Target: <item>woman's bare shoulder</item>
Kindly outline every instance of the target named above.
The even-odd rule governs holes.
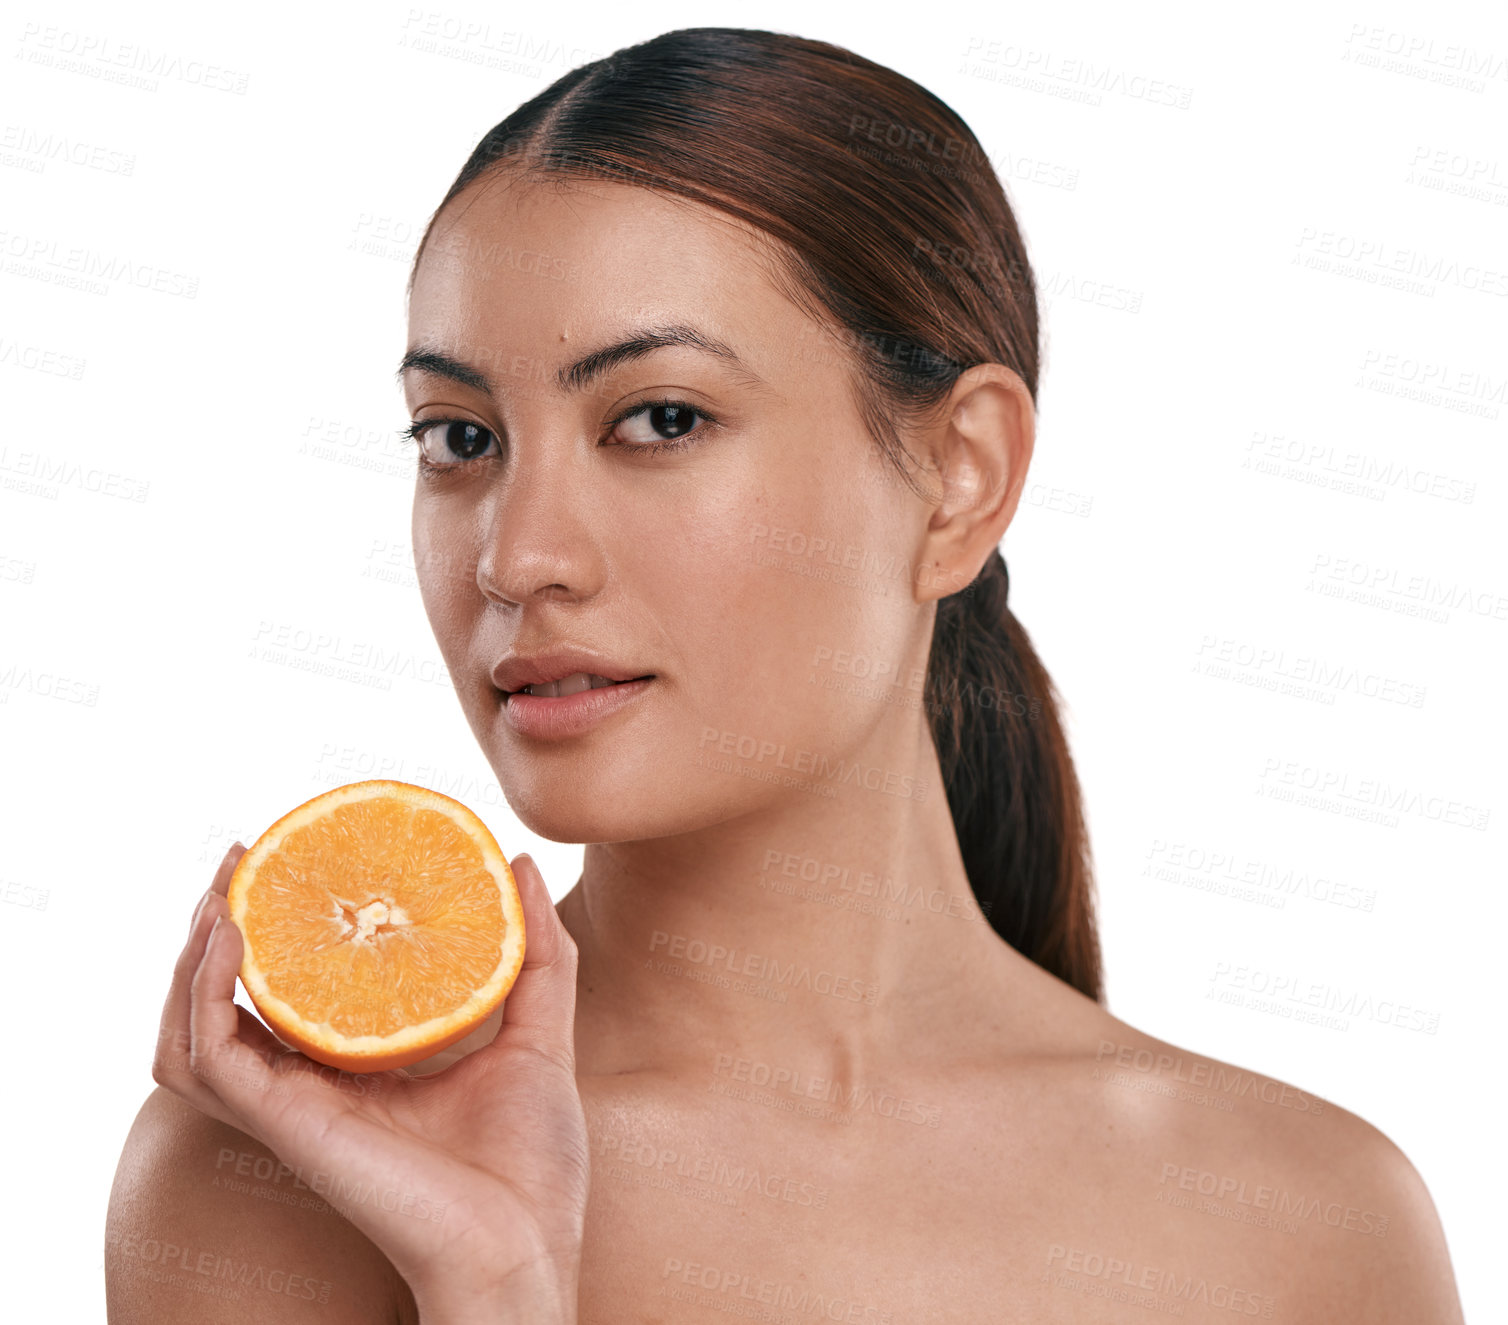
[[[260,1142],[203,1113],[160,1086],[147,1097],[126,1139],[110,1196],[104,1245],[108,1317],[113,1325],[170,1325],[174,1322],[335,1322],[339,1325],[396,1325],[413,1318],[407,1287],[378,1248],[319,1195],[331,1191],[331,1175],[294,1173]]]
[[[1149,1226],[1177,1232],[1186,1245],[1206,1244],[1212,1257],[1241,1268],[1272,1298],[1281,1296],[1289,1319],[1337,1322],[1458,1322],[1461,1312],[1441,1222],[1423,1179],[1401,1149],[1372,1123],[1303,1086],[1156,1039],[1093,1005],[1072,1014],[1074,1050],[1056,1071],[1070,1073],[1083,1120],[1101,1132],[1123,1169],[1115,1188],[1126,1197],[1124,1213],[1139,1212]]]

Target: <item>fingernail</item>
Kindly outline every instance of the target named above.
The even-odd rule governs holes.
[[[209,888],[202,894],[194,910],[191,922],[190,932],[197,928],[203,911],[213,892],[213,888]]]

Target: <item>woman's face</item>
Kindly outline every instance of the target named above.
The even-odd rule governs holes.
[[[809,792],[782,785],[781,773],[822,783],[822,764],[914,756],[919,674],[926,658],[931,603],[913,596],[911,565],[924,557],[928,510],[880,460],[854,404],[840,347],[776,289],[758,240],[731,217],[624,183],[499,187],[495,181],[454,199],[437,222],[414,279],[408,347],[456,360],[486,381],[462,382],[430,365],[403,372],[411,419],[458,421],[422,432],[417,447],[440,469],[418,476],[412,517],[415,557],[426,610],[464,710],[510,804],[529,829],[552,840],[602,842],[658,837],[712,825]],[[504,660],[561,648],[585,648],[630,676],[653,675],[628,701],[574,736],[543,738],[510,724],[494,671]],[[737,360],[684,343],[598,361],[599,373],[558,376],[590,353],[676,326],[729,349]],[[647,446],[680,440],[681,448],[650,453]]]

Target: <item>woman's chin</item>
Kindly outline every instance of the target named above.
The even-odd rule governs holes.
[[[542,792],[538,794],[506,794],[511,810],[528,831],[545,840],[572,844],[621,842],[672,837],[722,822],[731,816],[726,809],[708,807],[698,815],[690,805],[688,796],[660,786],[638,795],[608,794],[606,799],[585,796],[579,787],[569,790]]]
[[[609,805],[586,798],[579,786],[572,790],[545,790],[535,795],[508,796],[510,808],[527,830],[543,840],[572,844],[626,840],[651,835],[643,830],[645,820],[633,813],[631,800],[616,797],[617,803]]]

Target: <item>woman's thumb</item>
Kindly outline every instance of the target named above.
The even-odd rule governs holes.
[[[518,977],[505,1000],[503,1023],[494,1045],[522,1045],[536,1049],[574,1070],[574,1033],[577,965],[577,946],[558,916],[541,873],[530,856],[522,852],[510,862],[524,911],[525,931],[525,955]]]

